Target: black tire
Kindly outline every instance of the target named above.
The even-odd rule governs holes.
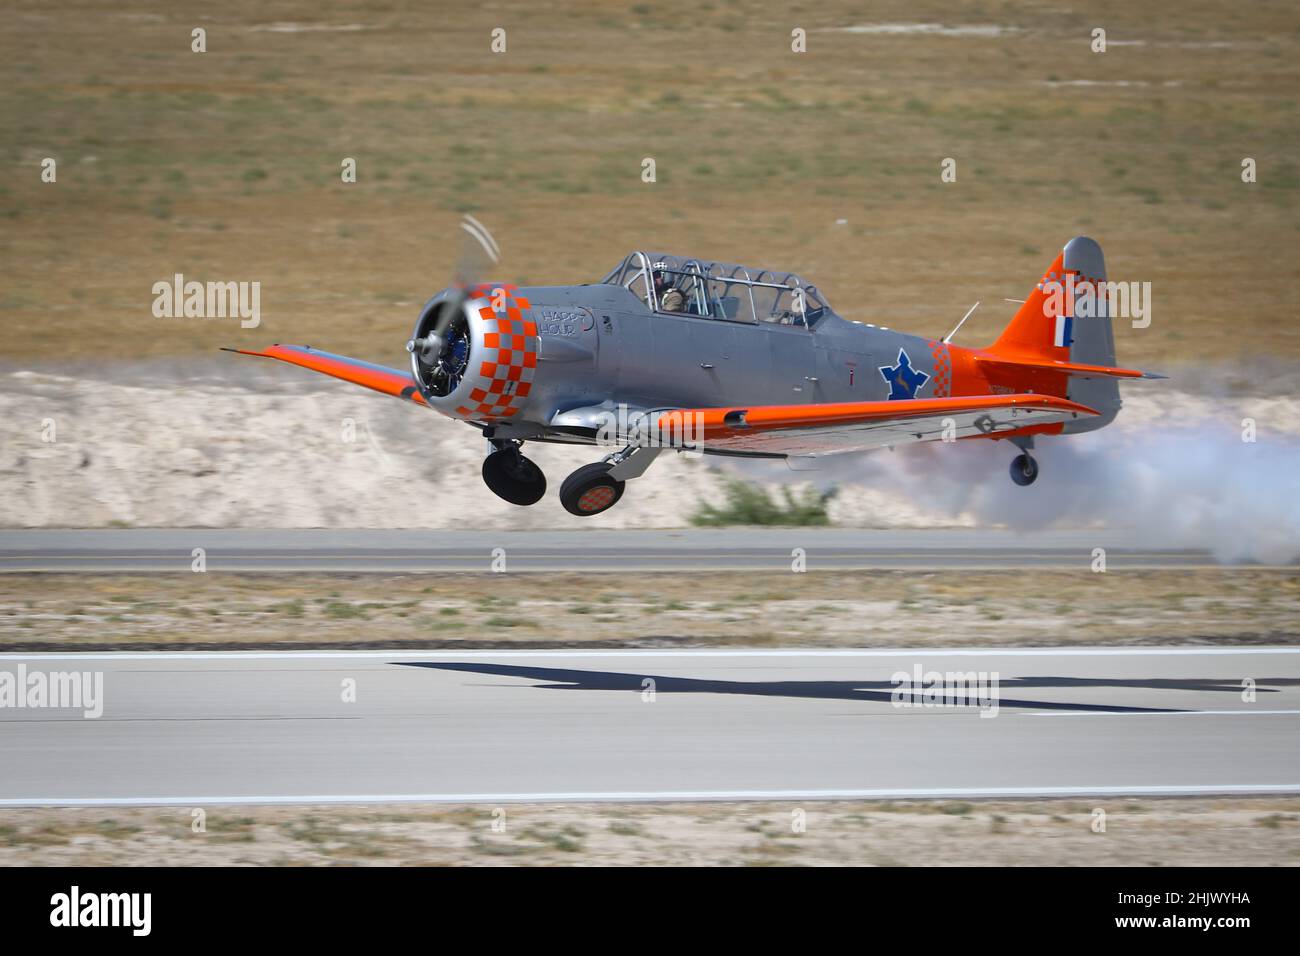
[[[1026,453],[1018,456],[1011,462],[1010,471],[1012,481],[1021,486],[1027,486],[1033,483],[1038,475],[1038,465],[1035,459]]]
[[[508,449],[491,453],[484,460],[482,467],[482,476],[489,489],[501,498],[513,504],[523,506],[533,505],[544,496],[547,485],[544,474],[537,465],[517,451]]]
[[[623,496],[626,482],[609,477],[610,465],[603,462],[582,466],[565,479],[560,490],[560,500],[565,509],[576,516],[587,517],[602,513],[612,507]]]

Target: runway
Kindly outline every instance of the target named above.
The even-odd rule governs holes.
[[[544,571],[789,570],[799,548],[808,571],[843,569],[951,569],[1090,568],[1096,548],[1105,548],[1107,569],[1213,567],[1215,558],[1207,551],[1150,549],[1128,531],[1046,531],[1030,533],[965,529],[900,531],[800,528],[778,529],[730,528],[679,530],[587,531],[303,530],[112,529],[108,530],[0,530],[0,571],[135,572],[191,572],[195,549],[202,549],[207,571],[370,572],[492,571]]]
[[[5,773],[0,774],[0,805],[211,805],[215,804],[689,800],[1164,795],[1300,792],[1300,648],[1057,649],[772,651],[257,652],[0,655],[0,675],[78,671],[102,675],[102,716],[88,719],[82,710],[0,706]],[[939,674],[944,700],[894,693],[896,673]],[[987,693],[971,702],[957,696],[958,681],[980,678]]]

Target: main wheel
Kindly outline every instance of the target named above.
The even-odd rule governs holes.
[[[533,505],[543,497],[547,486],[544,474],[537,465],[514,449],[494,451],[485,458],[482,467],[482,476],[489,489],[501,498],[513,504],[524,506]]]
[[[1038,475],[1038,465],[1035,459],[1025,452],[1013,459],[1010,468],[1010,474],[1013,481],[1019,486],[1027,486],[1033,483]]]
[[[603,462],[582,466],[565,479],[560,490],[560,500],[566,510],[577,516],[591,516],[609,509],[622,497],[626,485],[625,481],[614,479],[609,475],[610,465]]]

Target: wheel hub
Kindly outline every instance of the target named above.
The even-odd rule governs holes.
[[[578,501],[578,507],[585,512],[593,512],[598,511],[612,504],[615,494],[615,489],[607,485],[599,485],[587,491],[581,495]]]

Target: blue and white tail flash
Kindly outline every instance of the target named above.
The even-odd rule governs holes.
[[[1069,347],[1072,342],[1072,317],[1062,315],[1058,315],[1055,320],[1054,346],[1059,347]]]

